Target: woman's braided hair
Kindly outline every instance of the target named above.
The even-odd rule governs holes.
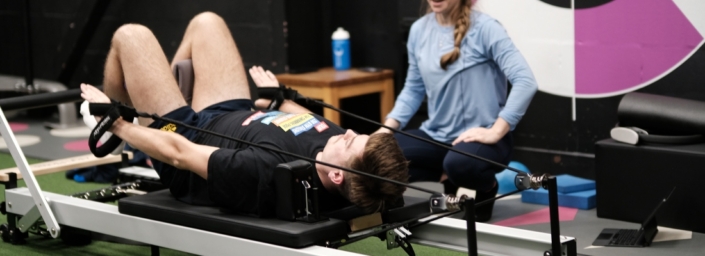
[[[447,66],[455,62],[460,56],[460,48],[462,40],[465,36],[470,27],[470,16],[472,4],[472,0],[460,0],[459,4],[455,6],[451,7],[448,17],[455,22],[454,35],[454,49],[450,52],[442,56],[440,61],[440,65],[443,69],[447,69]],[[427,8],[427,12],[431,12],[430,4]]]

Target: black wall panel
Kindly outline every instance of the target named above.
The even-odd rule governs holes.
[[[165,0],[148,1],[126,0],[113,0],[100,21],[98,27],[67,86],[76,87],[82,82],[101,84],[103,64],[113,31],[127,22],[146,24],[154,32],[168,57],[172,56],[180,43],[183,31],[191,17],[203,11],[212,11],[224,17],[235,38],[246,66],[261,65],[277,73],[287,70],[332,66],[330,36],[337,27],[343,27],[351,33],[352,64],[356,67],[375,66],[394,70],[397,93],[401,90],[406,74],[406,42],[410,26],[421,14],[425,0],[358,0],[354,1],[336,0],[213,0],[209,1]],[[609,137],[609,131],[617,122],[616,110],[621,96],[593,99],[577,99],[575,103],[577,120],[572,121],[572,100],[538,91],[522,121],[514,132],[516,149],[514,159],[523,162],[534,172],[566,173],[594,179],[594,142]],[[31,0],[30,5],[31,27],[34,73],[36,77],[53,80],[58,78],[97,0]],[[0,1],[0,74],[21,76],[25,74],[27,62],[23,34],[23,1]],[[702,46],[695,54],[669,74],[639,91],[705,101],[705,88],[701,85],[705,79],[705,51]],[[377,95],[369,95],[343,101],[343,108],[374,120],[379,119]],[[377,127],[343,116],[343,126],[362,132],[371,132]],[[414,119],[414,125],[425,119],[425,112],[422,108]]]
[[[204,11],[212,11],[222,16],[228,24],[239,47],[246,66],[261,65],[276,72],[282,72],[285,63],[283,25],[284,17],[283,0],[260,1],[256,0],[224,1],[189,1],[183,0],[169,1],[163,0],[155,1],[113,0],[109,5],[76,70],[67,86],[72,88],[83,82],[101,84],[103,65],[109,46],[112,33],[121,25],[127,23],[139,23],[148,26],[157,37],[167,56],[171,58],[177,49],[189,20],[195,15]],[[87,18],[97,1],[93,0],[68,0],[64,1],[32,0],[30,4],[31,35],[35,77],[56,80],[62,69],[82,30],[86,25]],[[26,72],[25,64],[22,20],[24,15],[22,1],[1,1],[0,6],[0,25],[3,40],[0,44],[0,74],[23,76]]]

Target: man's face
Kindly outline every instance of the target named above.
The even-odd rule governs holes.
[[[345,166],[352,157],[361,157],[369,137],[368,135],[360,135],[356,134],[351,130],[347,130],[345,134],[333,136],[329,139],[322,153],[322,161],[340,166],[347,167]]]

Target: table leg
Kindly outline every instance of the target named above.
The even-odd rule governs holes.
[[[340,108],[340,100],[338,90],[337,88],[324,88],[323,91],[324,91],[323,96],[323,101],[333,106],[333,107]],[[324,117],[330,121],[338,125],[341,125],[340,120],[340,112],[336,111],[329,108],[324,108],[323,111]]]

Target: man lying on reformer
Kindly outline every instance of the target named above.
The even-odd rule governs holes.
[[[192,60],[195,77],[191,106],[187,104],[172,73],[166,57],[156,38],[148,28],[134,24],[123,25],[114,33],[104,72],[104,93],[91,85],[81,84],[82,98],[93,103],[108,103],[112,99],[133,107],[138,111],[155,114],[218,133],[360,171],[407,183],[407,163],[398,145],[391,134],[360,135],[347,131],[289,100],[280,105],[280,111],[254,111],[244,67],[236,45],[223,19],[213,13],[207,12],[194,16],[171,63],[186,59]],[[192,130],[177,124],[141,118],[138,125],[122,120],[115,121],[110,131],[134,147],[143,151],[151,157],[162,182],[178,200],[195,205],[214,205],[242,213],[266,217],[275,215],[276,201],[272,178],[276,165],[298,160],[292,157]],[[344,171],[317,163],[315,167],[318,174],[314,179],[326,189],[318,189],[320,210],[324,212],[348,206],[352,203],[367,212],[381,211],[401,197],[405,187]],[[254,80],[266,85],[272,79],[260,68],[251,70]]]

